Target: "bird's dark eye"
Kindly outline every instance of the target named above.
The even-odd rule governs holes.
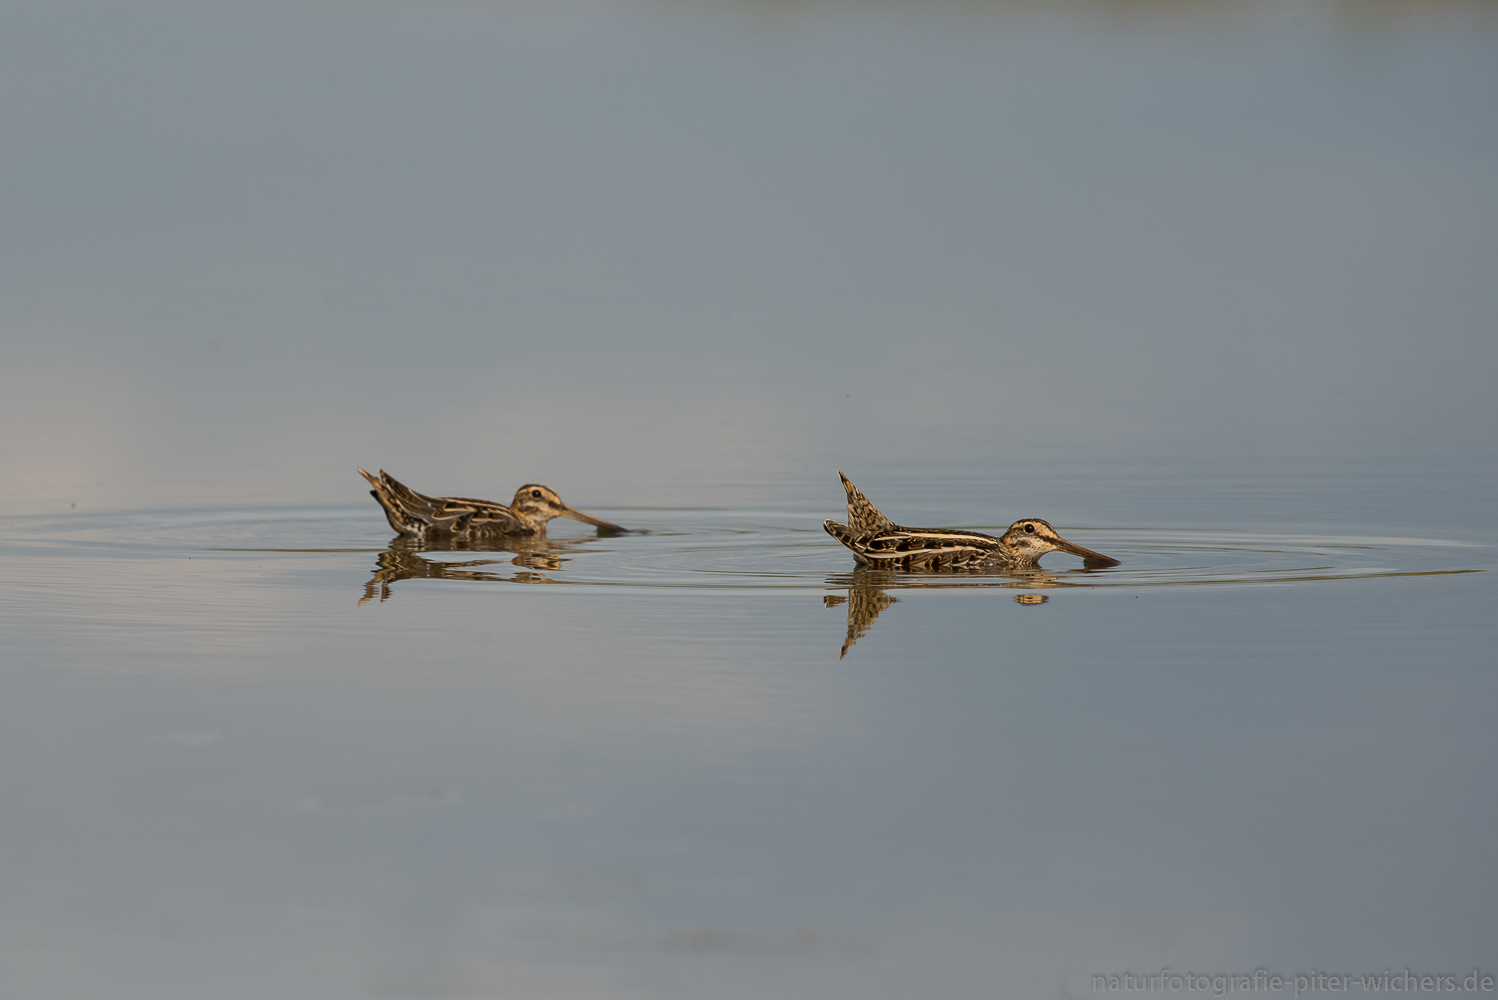
[[[531,493],[532,498],[541,498],[542,494],[540,490],[532,490]]]
[[[1026,524],[1024,529],[1026,533],[1034,533],[1036,529],[1035,528],[1034,524]]]

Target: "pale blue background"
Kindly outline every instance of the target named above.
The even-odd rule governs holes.
[[[1494,569],[1498,340],[1498,15],[1489,3],[245,3],[68,2],[0,7],[0,990],[7,997],[1083,998],[1093,972],[1467,972],[1498,967]],[[991,527],[1036,515],[1125,562],[1113,576],[1084,577],[1060,554],[1046,605],[1016,605],[1013,588],[906,589],[841,661],[849,558],[818,527],[841,512],[840,467],[901,522]],[[359,606],[390,533],[353,469],[361,464],[434,492],[507,498],[522,481],[545,481],[578,507],[653,533],[590,541],[571,523],[558,586],[411,579]]]

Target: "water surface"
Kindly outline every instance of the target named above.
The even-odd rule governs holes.
[[[1487,3],[1000,4],[178,4],[76,1],[0,11],[0,469],[0,995],[19,997],[1089,998],[1094,973],[1412,972],[1457,976],[1498,967],[1498,679],[1494,672],[1498,199],[1498,23]],[[819,525],[843,513],[839,467],[898,522],[990,530],[1032,515],[1121,563],[1099,571],[1057,552],[1026,574],[883,574],[861,571]],[[635,531],[608,538],[561,520],[544,543],[438,549],[395,542],[354,468],[384,468],[427,493],[505,498],[527,481]]]

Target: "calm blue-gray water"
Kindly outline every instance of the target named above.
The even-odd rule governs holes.
[[[0,9],[0,992],[5,998],[505,998],[898,1000],[1493,992],[1498,952],[1498,9],[1486,2],[751,3],[63,2]],[[845,515],[839,468],[897,522],[991,531],[1034,516],[1120,565],[1094,569],[1059,551],[1024,573],[863,572],[820,524]],[[507,499],[529,481],[631,531],[610,537],[559,519],[544,541],[433,547],[395,540],[356,466],[435,494]]]

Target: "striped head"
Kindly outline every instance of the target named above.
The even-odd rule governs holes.
[[[555,492],[544,485],[532,483],[522,486],[516,493],[509,509],[515,517],[534,530],[544,530],[546,523],[559,516],[568,517],[594,526],[609,532],[620,532],[624,530],[619,526],[587,514],[565,504]]]
[[[1088,565],[1101,566],[1117,565],[1119,561],[1072,543],[1062,538],[1048,522],[1037,518],[1027,518],[1015,522],[1001,538],[1002,545],[1013,554],[1016,562],[1022,564],[1036,563],[1046,553],[1059,550],[1082,557]]]

